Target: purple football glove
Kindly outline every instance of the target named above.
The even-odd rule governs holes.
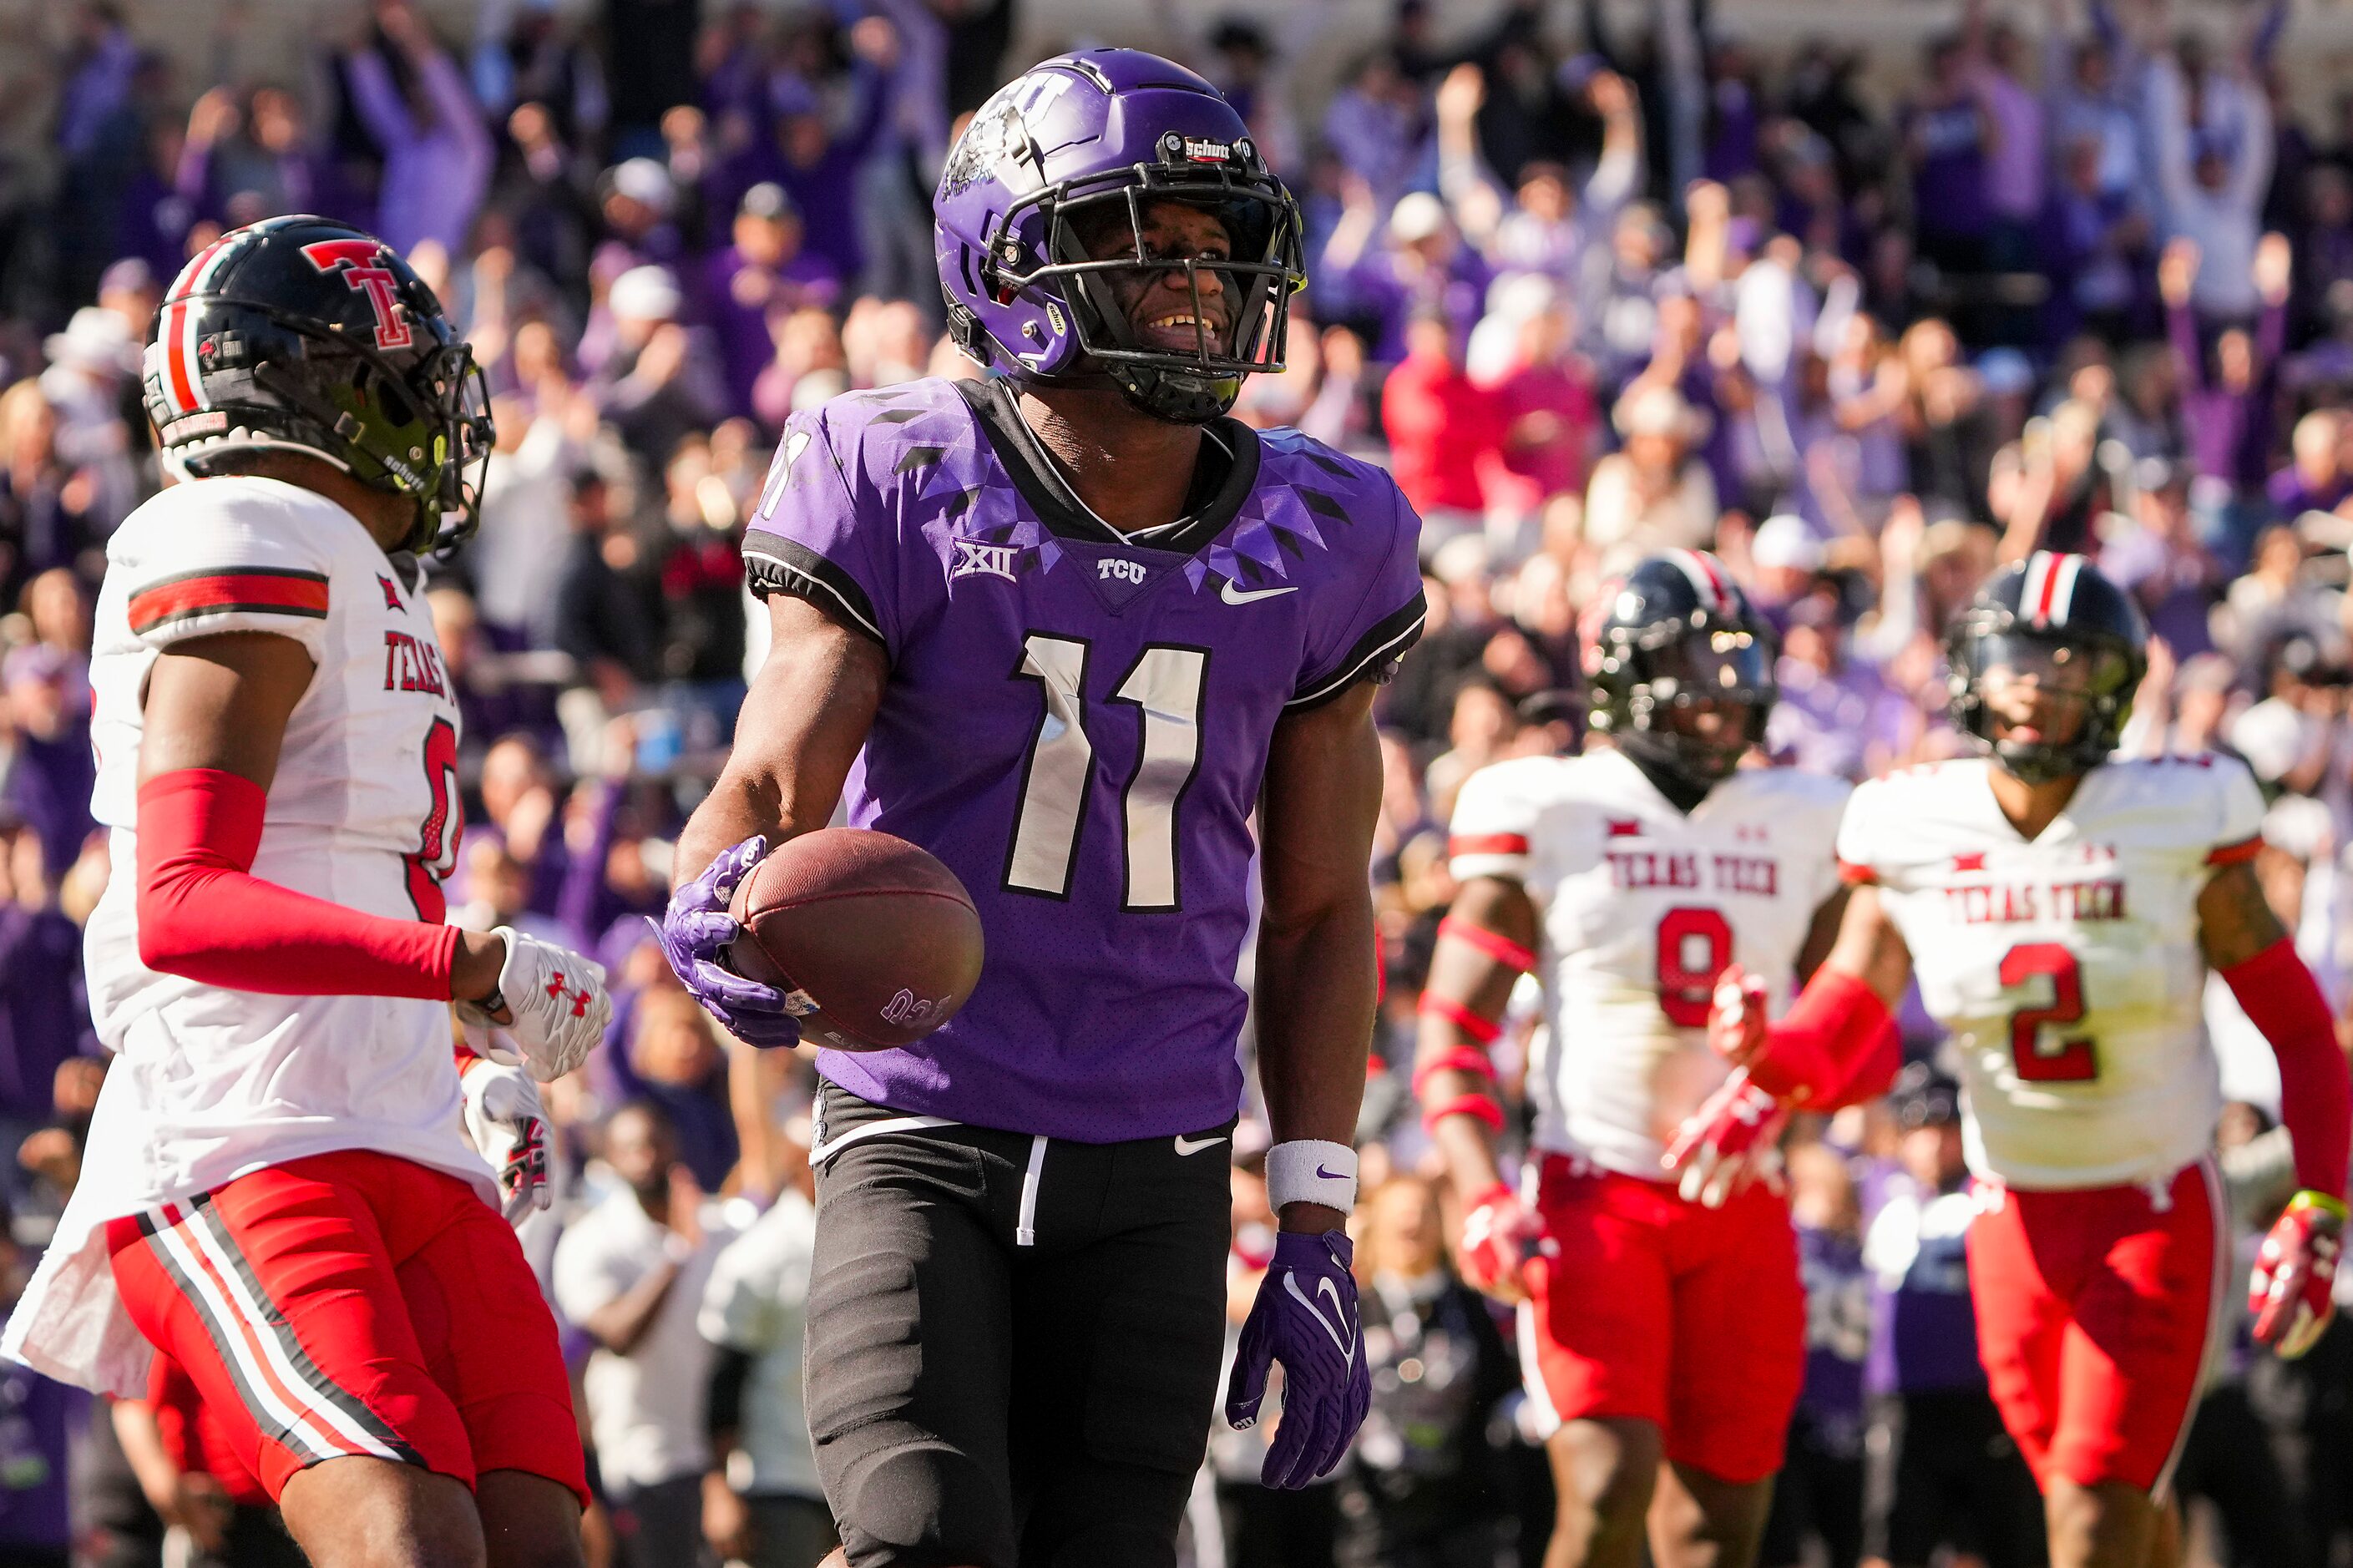
[[[1303,1488],[1336,1467],[1369,1411],[1370,1371],[1362,1352],[1358,1289],[1350,1270],[1354,1245],[1342,1230],[1320,1234],[1282,1232],[1240,1337],[1227,1393],[1226,1419],[1238,1430],[1256,1424],[1272,1362],[1282,1363],[1286,1378],[1282,1418],[1262,1468],[1262,1484],[1290,1490]]]
[[[790,1047],[800,1041],[797,1019],[787,1011],[785,993],[739,975],[723,963],[723,951],[741,932],[741,926],[726,913],[733,889],[767,851],[765,838],[754,836],[723,853],[697,878],[677,889],[657,930],[667,962],[687,990],[733,1037],[757,1047]]]

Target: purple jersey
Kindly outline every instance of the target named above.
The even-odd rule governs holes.
[[[1203,1130],[1233,1115],[1241,1088],[1235,1047],[1248,1001],[1234,974],[1248,921],[1252,814],[1274,725],[1391,668],[1422,624],[1417,519],[1386,474],[1290,431],[1255,433],[1229,419],[1208,426],[1208,461],[1184,519],[1126,542],[1077,504],[1020,421],[1005,384],[928,380],[847,395],[789,421],[744,552],[753,591],[804,595],[882,644],[892,669],[874,725],[845,786],[849,823],[909,838],[948,864],[975,898],[988,945],[982,981],[959,1016],[914,1047],[869,1053],[821,1052],[820,1072],[852,1093],[895,1110],[1097,1143]]]

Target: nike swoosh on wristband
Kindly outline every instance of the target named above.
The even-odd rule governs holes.
[[[1297,584],[1254,591],[1240,591],[1237,583],[1228,578],[1221,586],[1220,598],[1229,605],[1240,605],[1297,591]]]
[[[1327,1319],[1297,1284],[1296,1271],[1286,1271],[1283,1280],[1285,1289],[1306,1309],[1332,1340],[1345,1362],[1353,1363],[1355,1337],[1351,1324],[1346,1338],[1335,1324],[1335,1319],[1345,1326],[1346,1314],[1333,1280],[1320,1278],[1316,1285],[1317,1295],[1329,1296],[1333,1308],[1333,1319]]]
[[[1332,1172],[1319,1163],[1315,1174],[1320,1178],[1330,1180],[1345,1180],[1349,1178],[1344,1173]]]
[[[1176,1153],[1180,1156],[1188,1156],[1226,1141],[1226,1135],[1219,1135],[1198,1140],[1189,1139],[1183,1135],[1176,1135],[1174,1142]]]

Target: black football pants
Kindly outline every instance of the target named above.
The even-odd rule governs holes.
[[[1231,1122],[1195,1137],[1088,1144],[960,1125],[859,1132],[900,1116],[826,1084],[820,1087],[817,1232],[807,1308],[807,1405],[820,1477],[852,1568],[1173,1568],[1176,1529],[1206,1449],[1223,1344]]]

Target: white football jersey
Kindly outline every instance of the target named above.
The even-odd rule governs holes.
[[[1521,882],[1539,909],[1547,1037],[1530,1075],[1538,1150],[1579,1154],[1608,1169],[1660,1181],[1663,1149],[1682,1121],[1727,1075],[1704,1036],[1716,975],[1733,960],[1764,978],[1778,1012],[1788,1000],[1794,966],[1817,909],[1836,891],[1835,835],[1851,788],[1841,780],[1785,769],[1744,769],[1718,784],[1688,816],[1665,798],[1630,760],[1610,748],[1572,759],[1526,758],[1493,765],[1465,781],[1450,829],[1454,877],[1503,876]]]
[[[1977,1174],[2028,1189],[2082,1188],[2164,1178],[2208,1151],[2220,1109],[2219,1071],[2200,1021],[2204,975],[2196,903],[2214,868],[2254,854],[2264,805],[2248,768],[2232,758],[2203,756],[2108,762],[2085,774],[2068,807],[2032,842],[2022,839],[1994,801],[1987,759],[1970,758],[1909,769],[1858,788],[1838,845],[1851,878],[1873,882],[1909,950],[1926,1006],[1949,1031],[1961,1065],[1968,1158]]]
[[[456,776],[458,712],[418,580],[404,576],[350,511],[311,490],[266,479],[225,476],[171,486],[137,510],[114,534],[96,612],[91,667],[96,819],[110,831],[112,877],[87,926],[84,963],[100,1038],[117,1054],[95,1112],[81,1180],[34,1287],[14,1315],[0,1350],[56,1376],[120,1393],[146,1358],[113,1300],[102,1222],[211,1189],[255,1169],[345,1148],[375,1149],[459,1174],[496,1205],[495,1183],[462,1137],[448,1004],[374,996],[268,994],[214,987],[147,969],[138,949],[136,802],[145,680],[161,650],[187,638],[242,630],[288,636],[312,656],[316,674],[290,717],[252,871],[258,879],[371,914],[438,922],[461,820]]]

